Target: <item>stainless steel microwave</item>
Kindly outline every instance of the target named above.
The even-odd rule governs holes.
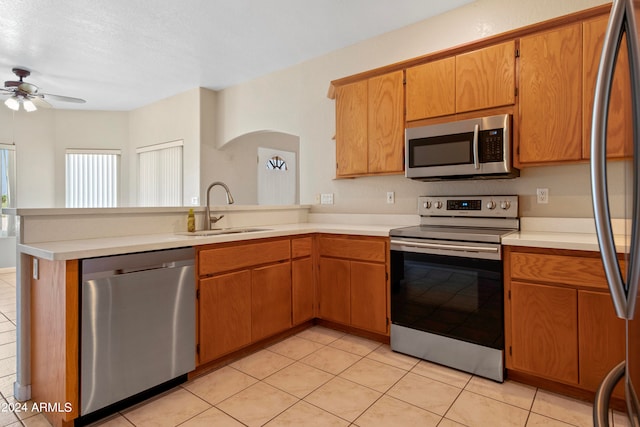
[[[424,181],[441,180],[505,178],[514,178],[519,176],[519,170],[513,167],[511,149],[512,117],[508,114],[485,117],[405,129],[405,177]]]

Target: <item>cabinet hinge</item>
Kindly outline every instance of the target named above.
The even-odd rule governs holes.
[[[511,300],[511,290],[509,290],[508,293],[508,299]]]
[[[387,272],[385,272],[385,280],[388,281],[389,279],[389,273]]]
[[[198,288],[196,291],[196,299],[199,300],[200,298],[200,291]]]
[[[199,356],[200,352],[200,344],[197,344],[196,347],[196,354],[198,354]]]
[[[338,164],[336,161],[336,170],[338,170]]]
[[[387,316],[386,321],[386,325],[388,328],[390,321],[389,323],[389,319]]]
[[[521,50],[517,49],[515,51],[515,57],[518,58],[520,57],[520,51]]]
[[[517,97],[519,92],[518,89],[518,87],[516,87],[515,90],[515,96]]]
[[[509,355],[512,356],[512,348],[513,347],[509,346]]]

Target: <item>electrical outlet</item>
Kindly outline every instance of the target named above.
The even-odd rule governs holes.
[[[321,202],[321,195],[320,193],[316,193],[315,198],[315,204],[320,204]]]
[[[197,196],[195,196],[191,198],[191,204],[194,206],[198,206],[199,204],[199,197]]]
[[[386,193],[386,202],[389,204],[394,204],[395,202],[395,195],[393,191]]]
[[[333,204],[334,202],[333,193],[322,193],[321,196],[321,204]]]
[[[537,196],[537,203],[540,204],[548,204],[549,202],[549,192],[548,188],[537,188],[536,192]]]

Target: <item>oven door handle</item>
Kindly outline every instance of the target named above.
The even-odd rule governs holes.
[[[480,169],[479,158],[479,144],[478,140],[479,126],[478,124],[475,124],[474,128],[473,141],[473,150],[474,166],[476,170]]]
[[[499,247],[491,247],[459,245],[446,244],[432,243],[414,242],[410,242],[398,240],[391,240],[390,243],[410,248],[423,249],[436,249],[458,251],[470,252],[493,253],[499,253]]]

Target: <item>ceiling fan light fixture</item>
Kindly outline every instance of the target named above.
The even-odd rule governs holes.
[[[20,104],[16,96],[11,96],[13,97],[8,98],[4,103],[7,107],[14,111],[18,111],[20,106]]]
[[[30,112],[36,111],[37,109],[36,105],[30,100],[29,99],[25,99],[23,102],[23,106],[25,111]]]

